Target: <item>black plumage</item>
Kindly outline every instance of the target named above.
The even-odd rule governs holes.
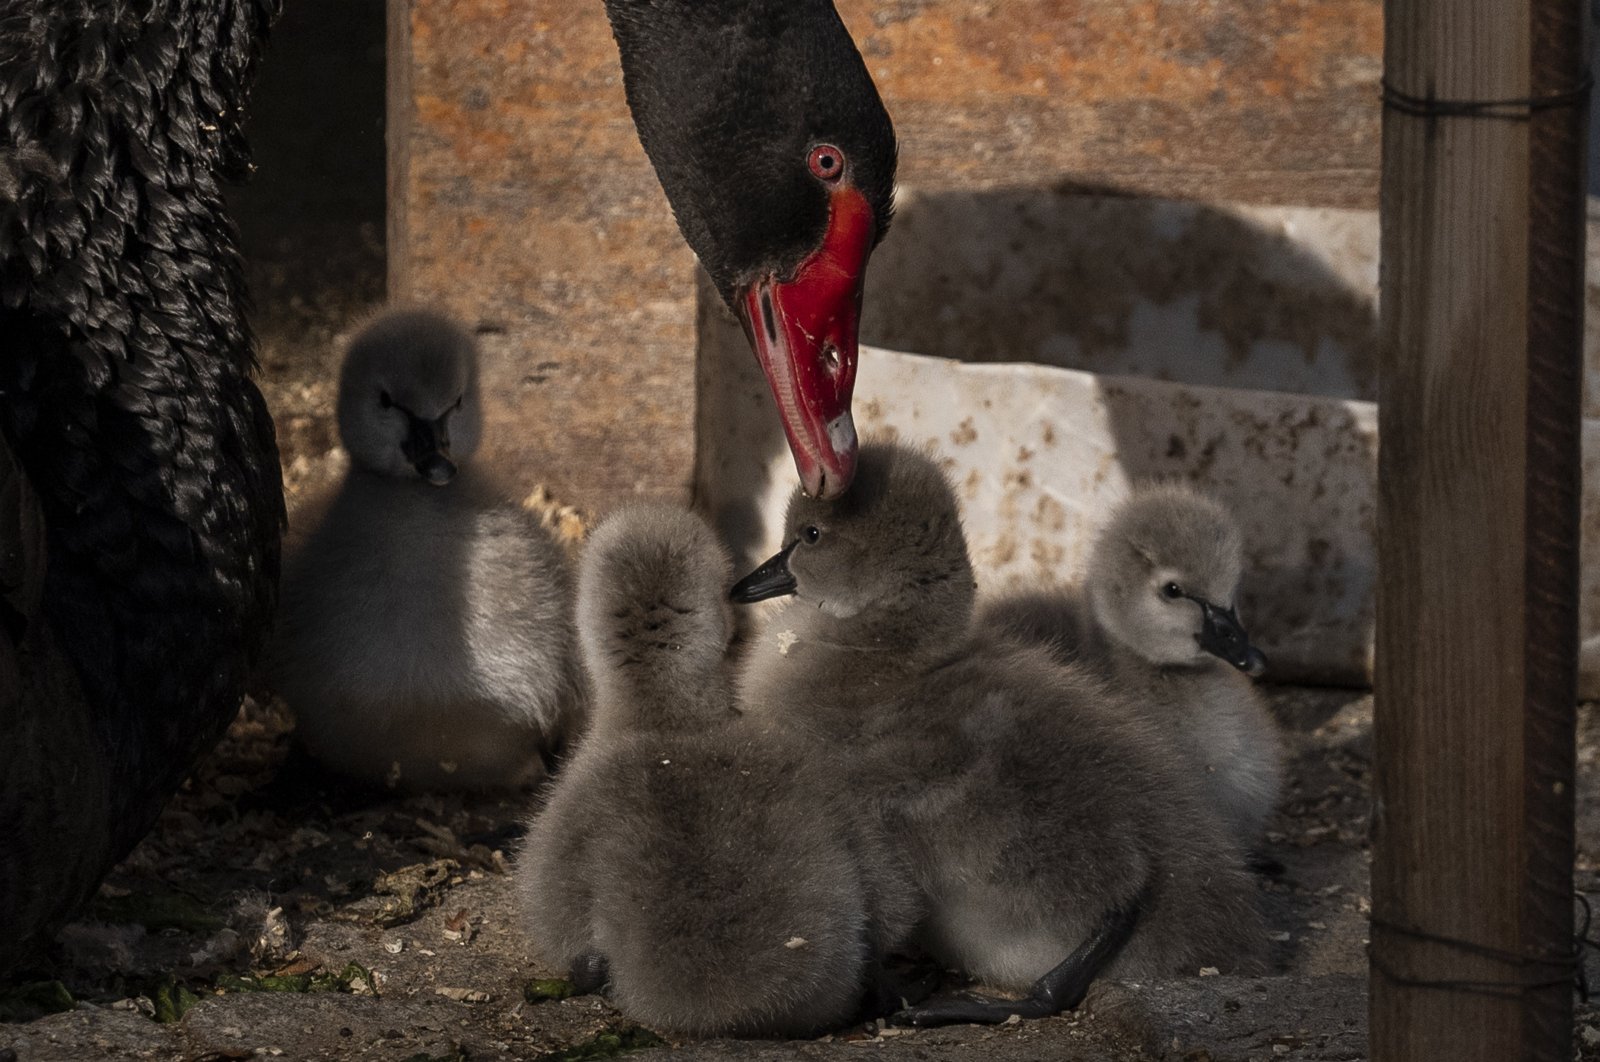
[[[629,105],[642,143],[653,164],[683,234],[704,265],[725,301],[734,306],[738,287],[764,271],[787,277],[822,241],[829,215],[828,192],[807,168],[807,150],[816,143],[833,143],[850,159],[852,178],[871,208],[879,240],[891,223],[897,148],[893,126],[862,60],[830,0],[605,0],[619,48]]]
[[[108,868],[138,841],[199,755],[213,744],[237,710],[248,670],[266,633],[275,592],[284,504],[272,422],[251,376],[255,361],[236,235],[218,182],[249,168],[239,122],[258,54],[281,0],[11,0],[0,19],[0,345],[0,555],[5,556],[9,618],[0,650],[0,973],[82,903]],[[15,589],[30,580],[41,583],[35,596]]]
[[[739,317],[768,381],[803,485],[812,497],[840,496],[852,479],[858,446],[851,409],[867,263],[891,223],[897,147],[893,126],[860,54],[830,0],[605,0],[622,63],[627,99],[639,134],[685,238],[700,259],[725,303]]]

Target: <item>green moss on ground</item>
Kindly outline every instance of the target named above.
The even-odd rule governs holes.
[[[612,1058],[630,1052],[649,1048],[666,1046],[666,1041],[651,1031],[638,1026],[631,1026],[618,1029],[606,1029],[588,1040],[562,1050],[539,1056],[536,1062],[588,1062],[592,1060]]]
[[[296,974],[263,974],[225,975],[217,979],[216,988],[222,992],[243,992],[247,991],[303,993],[325,991],[375,993],[375,982],[371,971],[357,963],[351,962],[338,972],[320,970]]]
[[[75,1003],[73,996],[60,980],[27,982],[0,991],[0,1022],[26,1022],[45,1015],[74,1009]]]
[[[564,1000],[573,996],[575,991],[571,982],[563,978],[532,979],[524,985],[523,995],[526,1002],[535,1004],[543,1002]]]

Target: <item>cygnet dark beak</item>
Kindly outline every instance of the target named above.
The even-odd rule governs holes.
[[[409,433],[402,445],[403,453],[425,480],[433,485],[442,486],[452,481],[458,469],[451,457],[447,415],[432,421],[409,415]]]
[[[1195,637],[1201,648],[1253,677],[1265,671],[1267,664],[1265,655],[1251,644],[1234,608],[1224,610],[1207,600],[1191,595],[1191,599],[1202,609],[1203,628]]]
[[[734,585],[729,594],[730,600],[738,604],[750,604],[769,599],[793,594],[797,588],[797,583],[788,566],[789,558],[801,540],[796,539]]]

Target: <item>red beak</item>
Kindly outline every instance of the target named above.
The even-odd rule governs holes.
[[[865,269],[875,230],[871,209],[862,193],[843,183],[831,193],[829,226],[821,246],[801,263],[790,280],[782,281],[769,274],[741,291],[736,305],[751,343],[771,387],[804,490],[813,497],[830,498],[844,493],[854,476],[858,444],[850,408],[858,355],[858,328]]]

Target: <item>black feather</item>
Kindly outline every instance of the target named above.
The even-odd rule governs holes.
[[[830,0],[605,0],[620,53],[626,94],[638,131],[683,234],[730,306],[736,286],[765,271],[787,276],[820,245],[828,225],[828,195],[807,168],[808,151],[818,143],[831,143],[844,152],[854,181],[871,206],[880,240],[891,221],[897,147],[892,125],[863,60]]]
[[[225,210],[219,178],[249,169],[238,128],[260,47],[282,0],[10,0],[0,24],[0,434],[31,486],[46,525],[47,563],[42,604],[50,639],[19,658],[24,679],[0,703],[0,972],[90,895],[104,872],[139,840],[183,777],[234,716],[273,607],[284,512],[274,430],[252,375],[255,367],[236,232]],[[50,673],[48,649],[63,656],[82,691],[81,704],[60,703],[60,677]]]

